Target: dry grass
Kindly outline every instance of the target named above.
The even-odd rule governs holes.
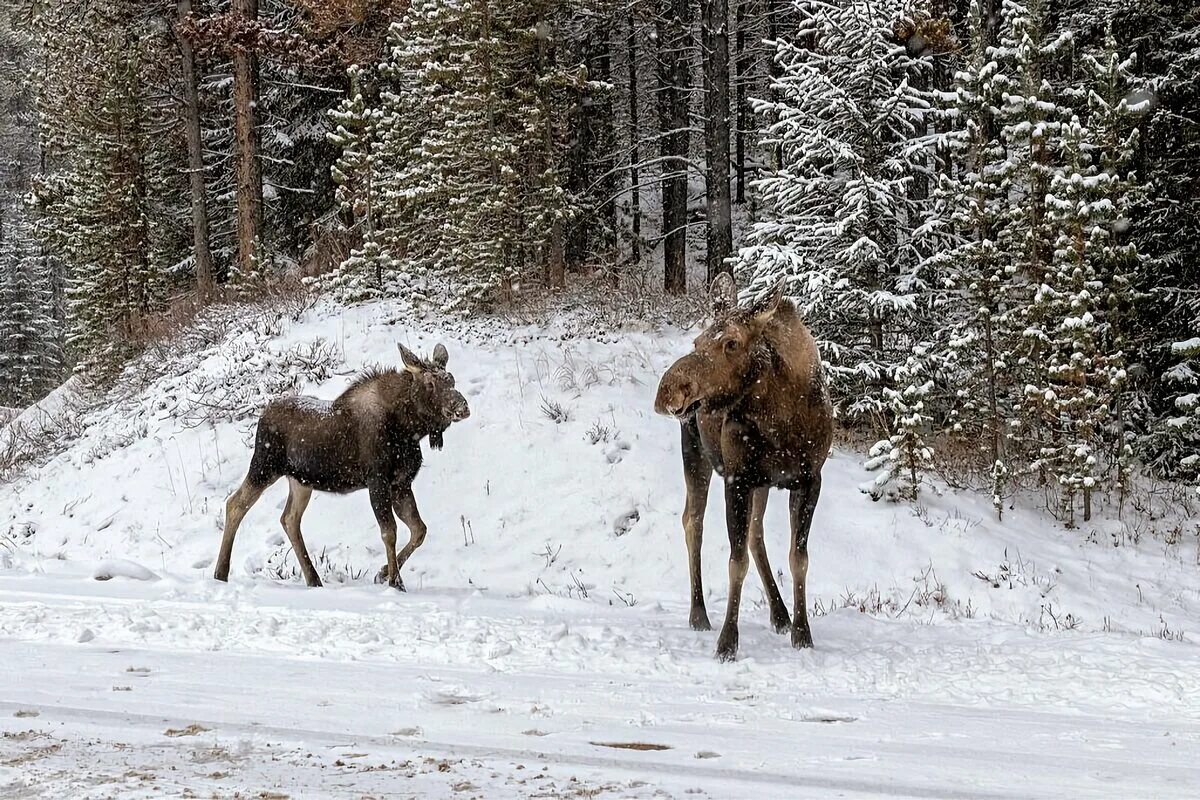
[[[592,745],[602,747],[617,749],[641,751],[663,751],[673,749],[670,745],[642,742],[591,742]]]

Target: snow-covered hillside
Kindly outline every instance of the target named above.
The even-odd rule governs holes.
[[[690,333],[673,329],[567,337],[563,324],[531,327],[415,321],[402,306],[382,302],[350,309],[321,305],[294,322],[242,322],[137,366],[120,389],[81,416],[84,432],[67,451],[0,489],[0,634],[7,679],[1,693],[0,796],[151,797],[262,791],[298,796],[678,796],[1194,796],[1200,783],[1200,556],[1195,527],[1168,542],[1112,522],[1068,532],[1038,514],[1014,510],[997,523],[986,497],[929,487],[917,507],[873,502],[857,489],[864,479],[859,455],[838,450],[828,464],[812,534],[809,592],[816,649],[799,653],[770,631],[757,577],[748,578],[738,663],[714,661],[715,634],[688,630],[678,425],[650,410],[658,374],[689,346]],[[257,406],[277,393],[294,390],[332,399],[363,366],[397,363],[397,341],[423,353],[442,341],[473,416],[447,431],[445,450],[428,452],[415,492],[431,534],[405,569],[406,595],[372,584],[383,555],[365,495],[315,496],[303,523],[327,588],[305,589],[279,522],[287,487],[270,489],[242,524],[228,586],[211,580],[226,497],[245,475]],[[710,613],[717,624],[724,607],[726,543],[720,494],[715,484],[708,511],[705,568]],[[786,582],[786,505],[776,497],[766,515],[768,549]]]

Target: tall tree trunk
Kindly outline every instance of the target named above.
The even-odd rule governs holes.
[[[194,260],[198,293],[202,299],[207,299],[212,293],[214,286],[214,274],[209,235],[209,227],[201,134],[198,86],[194,49],[191,42],[184,36],[179,36],[184,96],[184,123],[186,132],[191,203]],[[192,0],[177,0],[178,20],[183,21],[192,12]]]
[[[558,171],[555,167],[555,154],[551,90],[546,80],[541,80],[540,99],[544,119],[543,136],[545,167],[544,172],[547,190],[553,190],[558,182]],[[556,214],[551,225],[551,235],[546,256],[546,272],[548,284],[555,289],[565,287],[565,231],[560,215]],[[537,50],[537,68],[542,77],[554,70],[556,58],[552,32],[543,37],[538,37]],[[539,20],[539,27],[548,23],[544,20]]]
[[[617,285],[618,275],[616,270],[617,196],[619,181],[616,156],[617,142],[615,119],[614,92],[605,90],[598,105],[600,112],[595,118],[596,127],[593,142],[597,149],[598,170],[603,177],[599,179],[598,193],[603,204],[599,212],[602,235],[598,243],[604,262],[613,265],[609,269],[609,278],[613,285]],[[612,55],[616,28],[607,16],[601,26],[601,35],[597,37],[599,50],[596,62],[596,73],[600,81],[606,86],[613,85]]]
[[[767,37],[770,42],[778,41],[781,30],[785,30],[784,22],[786,3],[782,0],[766,0],[766,18]],[[782,68],[776,58],[777,47],[773,45],[766,47],[768,62],[768,76],[769,96],[776,101],[780,98],[776,83],[782,76]],[[781,144],[777,144],[772,147],[771,159],[775,169],[782,169],[783,153]],[[797,42],[802,46],[811,47],[815,45],[811,36],[805,36]]]
[[[636,25],[631,4],[628,13],[627,61],[628,66],[630,164],[629,168],[631,191],[631,257],[633,264],[641,263],[641,219],[639,166],[640,158],[639,102],[638,98]]]
[[[660,142],[662,198],[662,225],[664,249],[664,289],[669,293],[680,294],[686,292],[686,240],[688,185],[690,71],[688,55],[691,9],[690,0],[673,0],[658,18]]]
[[[746,96],[746,85],[751,63],[750,56],[746,46],[748,21],[746,11],[750,0],[735,0],[736,4],[735,61],[735,104],[736,108],[735,153],[735,169],[736,179],[735,200],[740,205],[745,203],[746,166],[745,137],[751,121]]]
[[[244,276],[254,273],[262,223],[263,191],[257,132],[258,66],[253,44],[244,43],[235,46],[233,56],[234,132],[235,136],[238,266]],[[258,23],[258,0],[233,0],[232,11],[238,28],[249,31]],[[252,40],[253,36],[245,36],[245,40]]]
[[[728,0],[701,0],[702,19],[701,24],[704,55],[705,121],[707,233],[706,269],[708,284],[722,271],[730,271],[726,261],[732,250],[729,154],[730,138],[728,18]]]

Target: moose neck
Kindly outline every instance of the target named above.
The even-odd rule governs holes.
[[[754,390],[762,385],[762,381],[777,367],[775,353],[765,344],[760,344],[751,360],[750,368],[737,391],[725,395],[711,398],[706,405],[711,413],[727,413],[745,407],[749,404],[758,405],[771,399],[771,392],[763,396]]]

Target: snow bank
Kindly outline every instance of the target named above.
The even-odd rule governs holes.
[[[0,408],[0,449],[4,448],[8,440],[19,432],[27,432],[52,429],[58,427],[64,419],[78,412],[86,393],[79,379],[73,376],[50,392],[40,401],[24,409]]]
[[[135,562],[123,559],[107,559],[97,564],[91,575],[97,581],[105,581],[120,577],[140,581],[147,581],[158,580],[158,576],[154,572]]]

